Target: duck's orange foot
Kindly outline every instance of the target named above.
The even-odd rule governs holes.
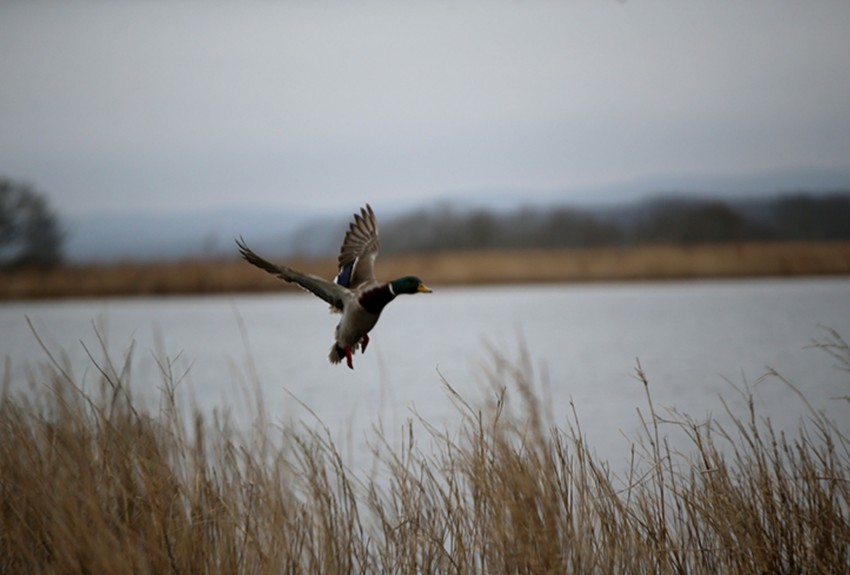
[[[367,333],[361,340],[361,353],[364,353],[367,346],[370,340],[370,339]]]
[[[345,349],[346,362],[348,367],[353,370],[354,369],[353,364],[352,354],[350,346],[345,346],[344,351]]]

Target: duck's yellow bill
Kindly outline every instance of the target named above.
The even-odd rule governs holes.
[[[432,290],[429,288],[423,283],[419,283],[417,290],[418,292],[427,293],[432,293]]]

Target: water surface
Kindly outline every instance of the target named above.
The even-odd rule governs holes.
[[[347,453],[364,453],[373,426],[381,425],[392,440],[406,420],[419,415],[435,425],[452,429],[460,417],[442,386],[442,378],[470,400],[491,394],[484,372],[495,368],[494,354],[514,361],[526,350],[539,394],[556,425],[567,426],[573,402],[592,446],[603,455],[624,456],[622,432],[632,436],[638,427],[636,408],[646,411],[644,389],[633,373],[638,359],[648,377],[656,408],[671,407],[698,417],[723,416],[720,393],[743,415],[746,406],[732,387],[753,383],[771,366],[797,385],[814,407],[839,417],[845,404],[832,398],[850,395],[850,380],[824,352],[806,347],[826,333],[818,326],[830,326],[850,339],[850,279],[817,279],[525,286],[437,289],[434,294],[401,297],[386,309],[365,355],[355,355],[355,371],[326,362],[336,318],[320,300],[299,292],[265,295],[13,303],[0,305],[0,353],[7,358],[6,381],[13,389],[46,380],[38,368],[47,359],[27,324],[27,316],[54,356],[65,354],[74,377],[92,390],[99,376],[83,347],[101,358],[96,330],[104,337],[114,361],[119,364],[132,345],[132,384],[136,398],[156,408],[162,383],[161,365],[171,362],[175,375],[186,374],[178,389],[205,412],[228,411],[240,425],[250,425],[252,385],[257,384],[266,410],[274,421],[306,420],[319,417]],[[781,427],[791,429],[808,413],[794,392],[774,379],[755,386],[757,404]]]

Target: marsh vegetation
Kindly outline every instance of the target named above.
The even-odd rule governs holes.
[[[415,271],[434,286],[568,282],[846,275],[850,274],[850,242],[822,243],[740,243],[705,245],[673,245],[548,249],[485,249],[462,251],[412,253],[382,257],[376,266],[379,277],[398,277]],[[133,262],[105,265],[68,265],[45,270],[26,269],[0,270],[0,300],[129,295],[160,295],[263,292],[297,289],[252,268],[235,257],[217,261],[196,260],[175,262]],[[285,259],[281,263],[323,277],[333,277],[336,270],[335,260]]]
[[[483,401],[474,403],[459,395],[449,380],[442,385],[457,407],[457,426],[437,428],[426,421],[408,421],[401,444],[388,443],[377,429],[372,439],[374,463],[368,470],[350,468],[321,421],[277,424],[265,413],[259,389],[252,428],[239,431],[225,415],[187,414],[174,392],[183,375],[168,358],[160,358],[161,398],[159,407],[145,410],[134,402],[128,363],[114,362],[106,351],[91,357],[99,376],[99,388],[87,392],[48,348],[48,360],[30,375],[33,391],[5,391],[0,402],[0,572],[409,573],[743,573],[846,572],[850,566],[850,443],[844,427],[812,408],[796,433],[777,433],[748,396],[749,413],[728,425],[656,409],[652,399],[652,375],[635,365],[635,384],[645,388],[645,402],[637,407],[643,431],[632,439],[626,471],[617,473],[584,439],[579,408],[565,421],[551,421],[525,353],[514,360],[494,356]],[[829,331],[816,343],[838,367],[850,373],[850,349],[838,333]],[[666,437],[673,432],[687,436],[688,449],[673,449]]]

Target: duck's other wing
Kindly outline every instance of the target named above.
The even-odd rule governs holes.
[[[347,300],[353,297],[352,292],[345,287],[316,276],[299,272],[288,267],[274,264],[256,254],[245,243],[241,236],[236,242],[241,255],[246,261],[259,268],[288,282],[293,283],[317,296],[328,303],[334,308],[342,310]]]
[[[366,204],[359,214],[354,214],[354,220],[349,226],[340,249],[338,260],[339,272],[336,279],[336,283],[354,290],[361,285],[375,282],[374,262],[379,250],[378,229],[376,218],[370,205]]]

